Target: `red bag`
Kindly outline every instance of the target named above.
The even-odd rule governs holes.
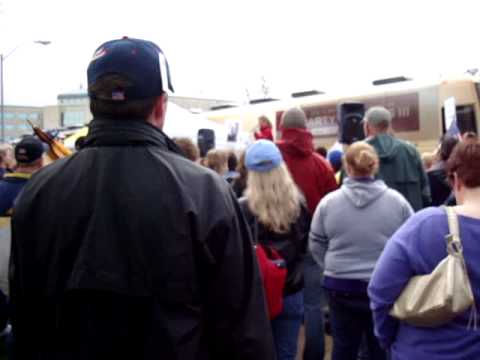
[[[263,282],[266,300],[270,319],[273,319],[279,315],[283,309],[283,293],[287,275],[286,262],[274,249],[265,247],[257,243],[255,249]]]

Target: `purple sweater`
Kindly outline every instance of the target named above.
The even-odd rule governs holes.
[[[435,328],[414,327],[398,321],[388,315],[393,304],[411,277],[415,275],[430,273],[442,259],[447,256],[446,245],[444,238],[448,231],[447,213],[441,208],[427,208],[411,217],[389,240],[376,266],[368,288],[375,325],[375,333],[384,347],[392,349],[392,360],[428,359],[443,360],[480,359],[480,330],[466,329],[470,310],[446,325]],[[470,280],[478,309],[480,304],[480,220],[459,215],[460,233]]]

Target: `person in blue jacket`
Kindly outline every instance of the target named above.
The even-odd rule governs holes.
[[[42,142],[33,136],[28,136],[20,141],[15,148],[15,158],[17,162],[17,167],[15,172],[5,174],[3,179],[0,182],[0,216],[9,215],[13,207],[15,200],[33,173],[42,168],[44,163],[43,160],[44,147]]]
[[[441,360],[467,360],[480,359],[480,332],[474,323],[473,329],[468,326],[470,316],[477,315],[475,310],[470,309],[447,324],[433,328],[412,326],[397,320],[389,315],[391,308],[409,281],[413,276],[428,274],[447,256],[445,237],[449,232],[446,211],[439,207],[431,207],[415,214],[398,230],[388,242],[377,264],[368,288],[374,319],[375,333],[383,347],[391,351],[392,360],[430,359]],[[458,144],[447,163],[447,174],[452,185],[458,204],[453,209],[458,214],[460,233],[467,270],[477,306],[480,298],[480,223],[480,142],[472,144]]]

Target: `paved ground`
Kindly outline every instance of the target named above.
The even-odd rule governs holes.
[[[299,337],[298,352],[296,359],[297,360],[302,360],[303,351],[304,345],[304,327],[302,326]],[[324,360],[330,360],[331,358],[332,342],[332,338],[329,336],[325,336],[325,339],[326,351]],[[7,358],[3,341],[0,338],[0,360],[7,360]]]
[[[304,327],[302,326],[300,331],[298,343],[298,353],[296,359],[297,360],[302,360],[304,345]],[[326,346],[325,352],[325,356],[324,360],[330,360],[331,358],[332,344],[332,338],[329,336],[325,336],[325,348]]]

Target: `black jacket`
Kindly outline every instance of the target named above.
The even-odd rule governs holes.
[[[434,169],[427,172],[428,177],[431,191],[432,201],[431,206],[439,206],[443,204],[448,198],[452,191],[447,178],[446,172],[444,166],[439,166]]]
[[[303,289],[304,285],[303,270],[303,265],[308,243],[308,237],[311,218],[307,208],[302,206],[301,214],[297,220],[291,227],[289,233],[278,233],[274,232],[259,222],[249,209],[247,198],[241,198],[240,203],[243,210],[252,233],[258,242],[261,244],[274,248],[287,263],[287,277],[284,292],[285,296],[293,294]]]
[[[247,226],[237,202],[225,181],[211,171],[200,167],[178,155],[176,146],[158,129],[142,121],[93,120],[83,149],[69,158],[60,160],[38,172],[27,185],[14,211],[11,292],[15,310],[13,323],[19,359],[80,359],[85,360],[150,359],[154,360],[275,359],[273,344],[261,282]]]

